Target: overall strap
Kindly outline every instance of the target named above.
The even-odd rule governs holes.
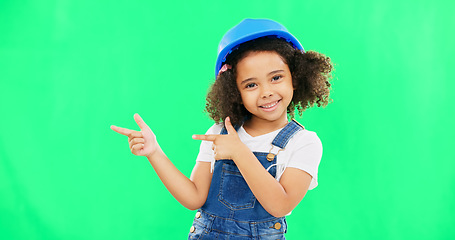
[[[292,137],[299,131],[304,129],[304,127],[299,123],[296,120],[292,119],[292,121],[287,124],[277,135],[272,142],[272,145],[276,146],[282,149],[284,149],[287,144]]]

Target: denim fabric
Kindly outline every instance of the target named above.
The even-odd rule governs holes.
[[[281,134],[278,134],[274,140],[273,140],[272,144],[281,148],[285,148],[285,147],[290,139],[299,131],[303,129],[303,126],[294,120],[288,124],[285,128],[287,128],[286,131]]]
[[[288,228],[284,217],[277,218],[269,214],[262,206],[255,197],[235,164],[232,160],[218,160],[215,164],[211,184],[206,203],[197,211],[201,213],[200,218],[195,218],[193,224],[194,232],[190,233],[188,239],[277,239],[285,239],[284,234]],[[281,148],[285,147],[289,140],[293,135],[304,128],[293,120],[280,131],[274,139],[272,144]],[[268,171],[274,178],[276,174],[276,162],[276,155],[272,161],[268,161],[266,157],[268,153],[258,152],[252,152],[265,169],[271,168]],[[220,134],[228,133],[224,127]]]
[[[206,240],[220,239],[239,240],[252,240],[250,239],[259,240],[280,240],[285,239],[284,234],[287,230],[287,224],[285,218],[276,218],[263,221],[238,221],[224,218],[209,214],[202,210],[197,211],[201,213],[199,217],[195,217],[193,222],[194,232],[190,233],[188,239],[193,240],[193,239]]]

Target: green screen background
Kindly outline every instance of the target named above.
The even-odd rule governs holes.
[[[325,148],[319,171],[319,187],[310,191],[288,219],[288,239],[454,239],[455,189],[454,118],[453,95],[454,81],[449,78],[449,67],[453,69],[455,49],[453,45],[455,20],[453,1],[188,1],[89,1],[85,0],[25,1],[2,0],[0,7],[0,239],[186,239],[195,212],[183,208],[166,190],[145,158],[131,155],[125,138],[108,129],[111,124],[137,129],[132,114],[139,113],[154,131],[163,149],[178,168],[189,177],[198,152],[199,142],[191,139],[191,134],[204,133],[212,123],[204,112],[205,94],[214,77],[214,67],[218,43],[224,33],[244,18],[271,18],[284,24],[301,42],[306,50],[315,50],[329,55],[335,65],[332,93],[333,102],[325,108],[312,108],[297,118],[307,129],[317,132]]]

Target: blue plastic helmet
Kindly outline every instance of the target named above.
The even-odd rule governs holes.
[[[282,38],[289,42],[297,49],[305,51],[300,43],[284,26],[279,23],[272,20],[266,19],[244,19],[244,20],[226,32],[226,33],[221,40],[218,47],[218,54],[215,69],[215,75],[217,76],[219,71],[226,60],[227,56],[241,44],[251,40],[267,36],[275,36],[279,38]]]

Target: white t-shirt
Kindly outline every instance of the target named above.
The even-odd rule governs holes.
[[[300,169],[310,174],[312,178],[309,188],[309,190],[313,189],[318,185],[317,178],[318,168],[322,155],[322,145],[320,140],[315,132],[304,129],[297,132],[289,141],[284,150],[277,151],[281,149],[277,147],[273,148],[272,153],[277,154],[277,168],[276,179],[279,181],[282,174],[287,167],[290,167]],[[242,126],[238,130],[238,134],[241,141],[253,152],[264,152],[268,153],[271,149],[272,145],[271,144],[275,137],[282,129],[277,130],[266,134],[254,137],[248,134]],[[215,160],[212,148],[212,142],[208,141],[201,141],[200,150],[196,161],[206,162],[210,162],[214,163]],[[209,128],[206,134],[219,134],[223,127],[223,123],[218,123]]]

